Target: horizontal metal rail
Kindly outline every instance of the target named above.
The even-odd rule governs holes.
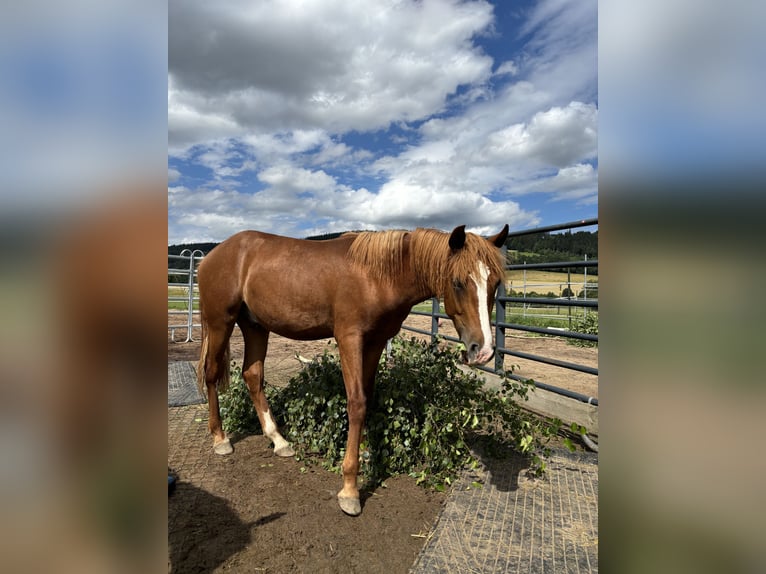
[[[502,302],[513,302],[529,304],[537,304],[547,306],[558,306],[579,307],[598,308],[598,300],[590,299],[580,299],[532,297],[516,297],[498,296],[495,300]]]
[[[598,342],[598,336],[590,334],[582,333],[560,329],[538,327],[523,325],[514,323],[498,322],[500,323],[492,322],[492,325],[498,327],[505,329],[511,329],[553,336]],[[562,317],[562,319],[567,319],[567,317]]]
[[[402,325],[402,329],[429,336],[431,336],[434,334],[430,331],[426,330],[408,326],[406,325]],[[456,343],[459,340],[455,339]]]
[[[505,348],[498,348],[495,352],[503,354],[552,365],[593,375],[598,375],[598,369],[565,361],[517,351],[513,351]]]
[[[575,399],[579,401],[598,406],[598,398],[589,396],[575,391],[564,389],[536,381],[534,383],[537,388],[538,388]],[[529,379],[513,374],[505,374],[506,377],[522,382],[525,382]],[[483,367],[479,367],[483,370],[490,372],[493,372],[491,370]]]
[[[580,261],[564,261],[554,262],[510,264],[506,265],[506,270],[542,269],[561,268],[598,267],[598,259],[592,259],[594,260]]]
[[[509,232],[508,237],[517,237],[519,236],[550,232],[589,226],[593,226],[598,225],[598,218],[593,218],[582,220],[548,226],[540,227],[517,231]]]

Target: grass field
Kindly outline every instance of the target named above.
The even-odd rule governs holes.
[[[188,298],[188,287],[176,287],[168,286],[168,298]],[[188,303],[186,300],[182,301],[172,301],[168,300],[168,310],[188,310]],[[198,302],[194,301],[194,309],[198,310],[199,307]],[[195,288],[195,296],[199,296],[198,295]]]
[[[583,317],[586,313],[597,314],[598,310],[578,307],[534,306],[525,305],[521,303],[506,303],[506,322],[538,327],[570,327],[570,322]],[[556,272],[533,270],[527,270],[526,275],[526,293],[534,292],[538,294],[545,294],[552,291],[556,296],[561,296],[564,289],[569,286],[576,296],[583,290],[586,278],[584,273],[569,273],[569,284],[566,272]],[[523,270],[507,271],[506,289],[524,293],[525,275]],[[430,300],[417,305],[412,309],[423,312],[430,313],[433,304]],[[597,288],[597,276],[588,275],[586,280],[589,286]],[[440,313],[445,313],[443,303],[440,307]],[[493,309],[492,320],[497,320]],[[594,290],[588,297],[596,294]]]
[[[522,292],[526,283],[526,292],[534,291],[540,293],[552,292],[560,297],[565,288],[569,285],[572,291],[577,295],[584,287],[586,279],[585,273],[569,273],[569,280],[566,272],[556,272],[536,270],[515,270],[507,272],[506,289]],[[589,286],[598,287],[598,276],[588,275],[587,282]]]

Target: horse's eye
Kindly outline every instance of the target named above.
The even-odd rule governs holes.
[[[465,287],[464,283],[460,280],[458,279],[454,279],[452,283],[453,285],[454,290],[458,292],[462,291]]]

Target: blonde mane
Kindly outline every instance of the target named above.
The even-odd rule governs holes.
[[[412,232],[402,231],[362,232],[357,235],[348,252],[348,256],[355,265],[365,268],[373,278],[383,281],[392,281],[404,271],[405,262],[404,251],[405,236],[410,235],[409,258],[412,269],[421,285],[441,297],[451,281],[456,280],[467,282],[470,275],[476,271],[476,262],[481,261],[487,266],[492,274],[500,277],[504,274],[502,257],[498,249],[484,239],[474,234],[467,233],[464,247],[453,254],[449,244],[449,234],[433,229],[419,228]]]

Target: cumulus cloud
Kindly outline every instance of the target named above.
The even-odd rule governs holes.
[[[344,0],[235,2],[211,4],[202,0],[172,1],[169,6],[169,138],[171,147],[188,146],[209,137],[226,137],[248,129],[265,130],[319,128],[335,131],[378,129],[396,121],[422,119],[442,109],[448,95],[456,91],[459,85],[483,81],[491,72],[492,60],[471,44],[471,37],[487,28],[492,19],[492,6],[485,2],[401,2],[349,3]]]
[[[230,2],[226,4],[170,1],[169,77],[169,144],[172,168],[184,173],[183,164],[207,169],[196,187],[169,194],[171,237],[199,234],[218,241],[245,226],[298,236],[351,229],[410,228],[423,225],[446,228],[462,223],[481,233],[495,233],[505,222],[518,229],[541,223],[540,203],[528,207],[526,197],[544,197],[580,205],[595,201],[597,189],[597,107],[595,103],[595,3],[540,2],[531,8],[520,28],[504,32],[522,41],[523,49],[494,59],[484,52],[476,38],[496,31],[493,7],[485,1],[376,2],[366,5],[331,0],[311,2]]]
[[[597,153],[597,110],[595,105],[572,102],[564,108],[557,107],[535,114],[529,122],[512,125],[489,135],[486,148],[482,152],[499,159],[521,160],[560,167],[566,166],[577,160],[593,158]]]
[[[183,187],[170,188],[168,200],[171,218],[173,232],[168,240],[178,243],[189,237],[195,227],[205,228],[205,240],[220,241],[240,229],[266,229],[299,236],[298,219],[323,224],[309,229],[303,234],[356,229],[414,228],[420,226],[447,228],[463,223],[475,231],[484,233],[508,223],[518,227],[533,225],[539,222],[537,215],[525,211],[514,201],[495,202],[478,193],[452,191],[415,185],[407,186],[397,181],[387,184],[376,194],[364,188],[353,188],[342,184],[322,170],[313,171],[290,165],[272,166],[259,174],[258,178],[266,187],[254,193],[232,190],[199,188],[191,191]],[[284,214],[300,214],[287,219]]]
[[[499,66],[495,72],[495,76],[510,75],[516,75],[518,72],[518,68],[516,64],[512,61],[505,61]]]

